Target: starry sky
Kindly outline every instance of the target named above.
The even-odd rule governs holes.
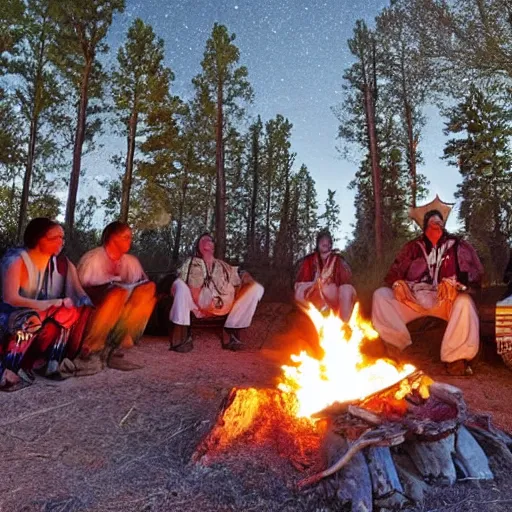
[[[191,78],[199,72],[206,41],[215,22],[221,23],[237,35],[235,43],[240,49],[240,64],[247,66],[250,80],[255,92],[255,102],[247,111],[252,116],[261,115],[264,122],[279,113],[293,122],[292,150],[297,153],[296,166],[305,163],[316,182],[319,203],[324,203],[328,188],[336,190],[336,198],[341,207],[342,223],[339,235],[341,247],[352,231],[351,224],[354,220],[353,192],[346,189],[358,166],[357,158],[343,161],[336,148],[337,121],[331,109],[342,101],[342,74],[352,61],[346,42],[351,37],[355,21],[363,17],[370,26],[378,13],[390,0],[131,0],[127,0],[125,13],[116,16],[107,40],[111,50],[103,62],[108,67],[113,66],[118,47],[123,43],[129,26],[137,16],[152,25],[157,35],[165,40],[166,65],[174,71],[173,93],[187,100],[192,94]],[[440,159],[445,138],[442,133],[443,121],[434,107],[426,107],[428,123],[419,147],[426,161],[420,170],[430,181],[430,200],[437,192],[444,201],[451,202],[459,179],[458,172]],[[87,189],[86,182],[113,176],[114,170],[108,162],[109,155],[125,150],[125,141],[112,135],[103,136],[103,147],[85,158],[88,178],[84,179],[82,190]],[[454,214],[447,227],[455,227]]]

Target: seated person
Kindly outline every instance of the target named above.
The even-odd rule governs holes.
[[[6,391],[16,390],[31,384],[34,379],[33,370],[38,370],[46,376],[52,378],[60,378],[59,366],[64,356],[73,358],[79,349],[84,327],[89,311],[90,300],[80,284],[75,267],[66,257],[60,254],[64,241],[64,232],[61,226],[48,218],[34,218],[27,226],[24,233],[24,247],[8,250],[2,261],[2,300],[0,304],[0,389]]]
[[[141,367],[120,359],[121,354],[115,351],[121,346],[127,348],[138,342],[143,333],[156,301],[155,292],[155,284],[149,281],[139,261],[135,256],[127,254],[131,246],[132,236],[131,228],[125,223],[116,221],[111,223],[104,229],[101,240],[102,245],[84,254],[78,263],[78,274],[82,284],[96,307],[88,322],[81,354],[82,359],[96,354],[110,367],[122,370],[133,370]]]
[[[509,285],[502,299],[496,305],[496,333],[497,353],[500,355],[507,366],[512,370],[512,252],[511,250],[509,262],[505,271],[504,278],[504,282]]]
[[[468,375],[472,373],[469,363],[477,354],[479,347],[479,317],[473,300],[466,290],[480,286],[484,270],[476,252],[470,244],[446,231],[444,225],[452,207],[437,199],[423,207],[411,209],[410,214],[423,229],[423,234],[405,245],[396,258],[385,278],[386,287],[377,289],[373,295],[372,318],[373,326],[387,346],[390,356],[396,356],[412,343],[407,324],[417,318],[428,316],[438,317],[448,322],[441,346],[441,361],[445,362],[448,373],[454,375]]]
[[[189,352],[194,347],[189,331],[192,313],[198,318],[228,315],[224,327],[230,338],[228,343],[223,344],[223,348],[235,351],[241,349],[241,342],[239,338],[239,330],[250,326],[258,303],[263,295],[265,289],[246,272],[239,275],[238,268],[232,266],[221,260],[214,258],[214,241],[211,235],[207,233],[201,236],[196,245],[195,256],[187,259],[179,270],[179,277],[174,282],[171,288],[171,293],[174,299],[170,312],[170,350],[181,352]]]
[[[351,283],[352,273],[350,268],[340,253],[332,249],[332,237],[328,231],[322,231],[317,235],[316,250],[303,259],[295,283],[295,300],[302,305],[310,301],[320,310],[329,308],[336,312],[345,323],[349,321],[356,299],[356,292]]]

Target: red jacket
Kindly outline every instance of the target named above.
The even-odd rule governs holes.
[[[311,253],[303,259],[297,275],[296,282],[311,282],[321,278],[325,285],[333,283],[337,286],[351,283],[352,277],[352,273],[350,268],[342,256],[337,252],[332,251],[325,264],[321,259],[318,252]]]
[[[473,287],[479,287],[484,273],[483,267],[474,248],[467,242],[445,232],[434,249],[432,245],[425,235],[409,242],[401,249],[385,278],[385,283],[390,286],[397,280],[404,280],[417,283],[423,282],[431,284],[440,282],[444,278],[456,276],[460,283]],[[438,253],[437,259],[432,251],[437,249]],[[431,264],[435,260],[437,265]],[[431,260],[429,265],[427,258]]]

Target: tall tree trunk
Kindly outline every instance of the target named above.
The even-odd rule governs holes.
[[[363,89],[365,104],[365,113],[368,135],[372,174],[372,183],[374,195],[375,213],[375,249],[377,261],[382,261],[383,249],[382,198],[382,182],[378,151],[375,117],[374,100],[374,95],[369,85],[365,84]]]
[[[223,85],[220,81],[217,88],[217,110],[216,133],[216,194],[215,217],[215,234],[216,238],[215,253],[216,258],[223,259],[225,255],[226,243],[226,220],[225,216],[226,200],[226,187],[224,163],[223,138]]]
[[[46,20],[46,12],[42,20],[43,24],[39,39],[39,50],[37,58],[37,68],[35,78],[33,101],[33,106],[31,114],[29,140],[26,164],[19,213],[17,237],[17,241],[21,243],[24,230],[27,223],[27,214],[30,190],[32,176],[35,157],[35,151],[38,134],[39,124],[39,118],[42,106],[41,101],[43,74],[46,46]]]
[[[411,182],[411,199],[412,207],[415,208],[417,204],[417,180],[416,157],[416,146],[417,144],[414,137],[414,132],[412,110],[409,98],[406,81],[405,58],[402,54],[401,63],[401,68],[402,96],[404,107],[405,119],[407,135],[407,147],[409,171]]]
[[[269,167],[269,172],[267,188],[266,201],[266,207],[265,230],[265,252],[266,262],[270,261],[270,212],[271,208],[272,186],[272,180],[271,167]]]
[[[188,188],[188,169],[189,161],[184,170],[184,176],[182,182],[180,204],[179,202],[179,207],[177,224],[175,240],[172,256],[172,263],[175,264],[178,262],[179,257],[179,253],[181,242],[182,229],[183,223],[184,207],[186,199]]]
[[[253,135],[253,141],[252,150],[253,154],[252,177],[252,191],[249,226],[248,246],[250,251],[250,257],[254,258],[256,251],[256,238],[255,234],[256,216],[256,207],[258,195],[259,179],[259,144],[258,135],[255,131]]]
[[[125,172],[122,184],[122,192],[120,214],[120,222],[127,222],[128,218],[130,199],[130,194],[132,185],[133,173],[133,166],[138,119],[137,102],[135,98],[133,109],[129,121],[129,128],[127,142],[127,154],[125,168]]]
[[[416,141],[414,137],[412,115],[412,110],[407,100],[405,102],[405,114],[407,127],[408,141],[408,146],[409,168],[411,180],[411,193],[412,207],[415,208],[417,204],[417,181],[416,158]]]
[[[31,180],[33,168],[38,127],[38,116],[34,111],[33,114],[30,126],[29,144],[22,193],[21,197],[19,215],[17,235],[17,241],[21,243],[22,241],[23,234],[27,221],[27,214]]]
[[[80,99],[77,124],[74,143],[72,169],[70,177],[68,196],[65,218],[65,227],[70,237],[73,233],[73,231],[76,205],[81,166],[82,149],[85,138],[88,100],[88,88],[94,57],[89,57],[86,61],[83,72],[82,77],[80,93]]]

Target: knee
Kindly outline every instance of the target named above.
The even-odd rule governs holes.
[[[171,293],[174,297],[178,297],[182,295],[184,293],[188,293],[189,289],[188,285],[182,280],[178,278],[173,283],[171,287]]]
[[[261,299],[264,293],[264,288],[261,284],[257,282],[253,282],[251,285],[251,289],[255,295],[258,299],[259,300]]]
[[[457,296],[457,297],[454,302],[454,307],[465,309],[475,309],[475,305],[473,300],[471,296],[466,293],[462,293]]]
[[[124,288],[115,286],[111,289],[106,296],[102,304],[108,308],[112,306],[116,307],[124,304],[127,300],[130,294],[130,291]]]
[[[142,292],[146,295],[151,296],[155,296],[156,294],[156,284],[151,281],[143,284],[139,287],[141,291]]]
[[[355,288],[351,285],[350,284],[340,285],[339,292],[340,296],[341,296],[345,298],[352,298],[356,296],[356,292]]]
[[[393,293],[391,289],[386,287],[381,287],[376,290],[373,294],[373,302],[376,303],[384,301],[386,301],[393,298]]]

